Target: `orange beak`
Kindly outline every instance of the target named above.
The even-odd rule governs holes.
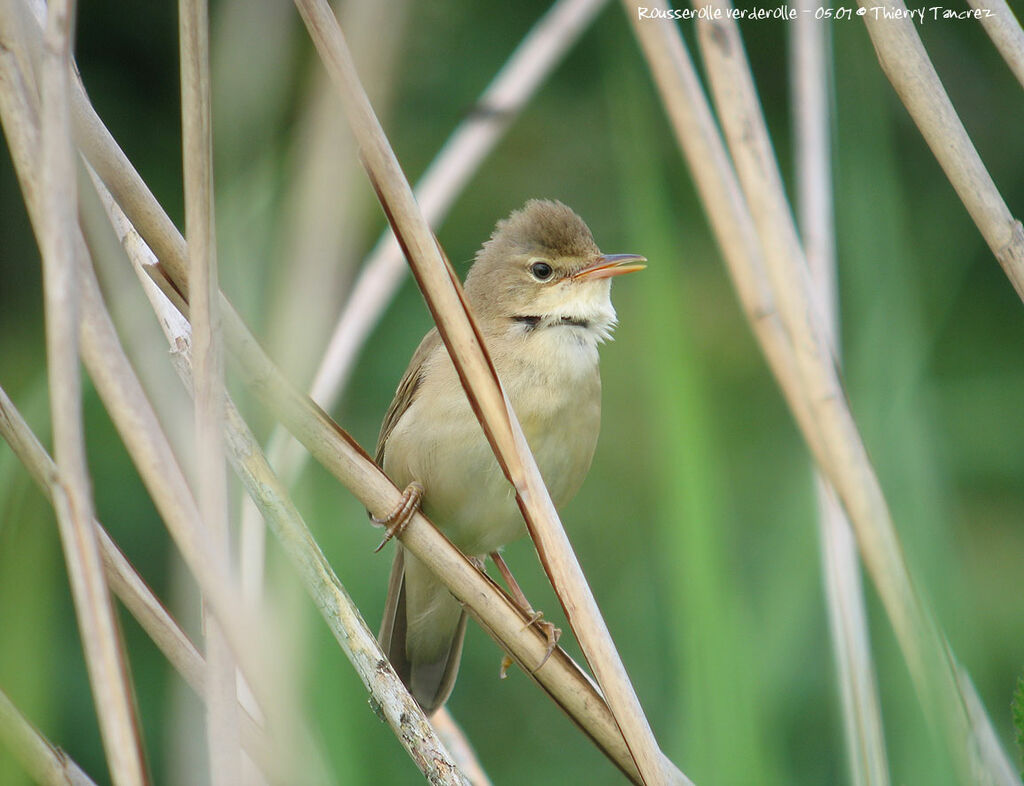
[[[612,277],[638,271],[645,268],[646,257],[633,254],[618,254],[616,255],[604,255],[598,258],[591,264],[572,275],[572,280],[594,280]]]

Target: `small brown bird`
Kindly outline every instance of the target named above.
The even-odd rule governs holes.
[[[645,258],[635,255],[602,255],[584,221],[561,202],[532,200],[498,225],[477,255],[464,287],[499,377],[520,422],[556,508],[566,504],[578,490],[591,464],[600,426],[600,383],[597,346],[610,337],[617,318],[610,300],[610,277],[642,269]],[[398,486],[409,488],[407,495],[465,554],[482,558],[527,533],[512,487],[502,472],[469,403],[450,358],[435,328],[429,331],[414,354],[385,417],[377,444],[376,461]],[[466,617],[461,605],[426,566],[398,545],[391,575],[380,640],[397,672],[428,715],[444,704],[452,689],[460,660]]]

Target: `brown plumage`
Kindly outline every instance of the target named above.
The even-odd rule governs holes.
[[[561,202],[532,200],[499,224],[477,255],[464,287],[497,371],[523,429],[556,507],[574,496],[590,466],[601,419],[597,345],[608,338],[616,320],[609,296],[611,276],[641,268],[642,257],[602,257],[587,225]],[[422,510],[466,554],[483,557],[526,533],[511,487],[500,469],[467,400],[445,347],[433,328],[417,348],[384,419],[376,451],[376,460],[400,487],[418,481],[423,487]],[[379,639],[399,674],[428,714],[441,706],[450,694],[458,668],[466,621],[461,606],[428,568],[398,545]]]

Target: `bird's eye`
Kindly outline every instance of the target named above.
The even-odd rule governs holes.
[[[553,272],[552,267],[546,262],[539,261],[533,263],[530,267],[530,271],[533,277],[539,281],[545,281],[549,279]]]

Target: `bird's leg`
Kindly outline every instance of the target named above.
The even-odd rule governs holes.
[[[496,551],[490,554],[502,577],[508,587],[513,599],[519,608],[530,618],[525,627],[536,626],[545,635],[547,642],[547,648],[543,658],[534,671],[540,669],[551,655],[556,647],[562,631],[549,621],[543,620],[543,612],[534,610],[510,570],[500,553]],[[504,655],[502,662],[500,675],[502,679],[506,678],[508,668],[513,662],[509,655]]]
[[[386,544],[391,539],[402,532],[409,521],[419,508],[425,488],[419,482],[413,481],[404,490],[401,501],[388,515],[382,518],[371,516],[371,520],[376,524],[386,527],[384,537],[373,553],[379,552]]]

